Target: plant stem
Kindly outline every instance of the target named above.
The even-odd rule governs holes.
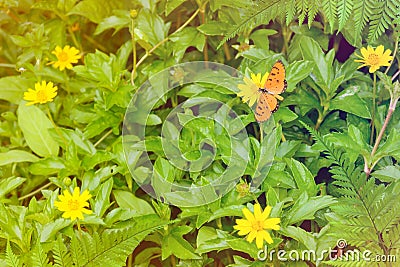
[[[134,67],[131,74],[131,78],[135,73],[137,68],[142,64],[147,57],[159,47],[170,39],[167,37],[158,43],[143,55],[137,63],[135,69]],[[200,9],[197,9],[191,17],[180,27],[174,32],[170,35],[172,35],[179,32],[187,26],[197,15],[200,11]]]
[[[136,66],[137,62],[137,58],[136,43],[134,30],[135,26],[135,22],[133,18],[131,18],[131,38],[133,54],[133,69],[131,73],[131,83],[134,87],[134,74],[136,73],[136,69],[138,67]]]
[[[378,148],[381,140],[393,114],[397,104],[398,100],[398,98],[391,98],[391,99],[388,112],[383,125],[380,131],[376,140],[373,148],[371,154],[371,159],[372,159]],[[367,166],[367,162],[364,170],[366,173],[367,177],[369,176],[373,168],[376,163],[372,163],[372,166]]]
[[[259,122],[260,128],[260,146],[263,141],[263,129],[262,125],[263,127],[262,121],[260,124]]]
[[[90,36],[86,34],[83,34],[83,37],[92,44],[94,45],[100,50],[104,52],[108,50],[107,48],[98,42],[93,38]]]
[[[231,54],[230,53],[229,47],[227,43],[224,43],[223,46],[224,53],[227,61],[231,60],[232,58]]]
[[[397,36],[395,41],[395,45],[393,53],[393,59],[391,60],[390,64],[386,69],[384,73],[387,74],[396,57],[396,55],[398,47],[399,40],[399,36]]]
[[[377,138],[375,142],[375,144],[371,153],[371,155],[372,157],[375,153],[377,149],[385,131],[385,130],[387,127],[392,115],[394,112],[398,99],[395,99],[394,101],[391,99],[387,116]]]
[[[106,138],[112,133],[112,129],[111,129],[103,135],[94,145],[95,148],[97,145],[98,145]]]
[[[14,68],[15,70],[16,66],[15,64],[0,63],[0,67],[9,68]]]
[[[375,118],[376,100],[376,73],[374,73],[373,78],[373,93],[372,106],[371,123],[371,130],[370,141],[370,145],[372,145],[374,137],[375,123]]]
[[[18,200],[20,201],[35,195],[41,191],[42,190],[48,187],[53,183],[50,182],[48,183],[34,191],[33,191],[26,195],[19,197]]]
[[[400,68],[392,77],[392,81],[394,81],[394,80],[400,73]]]
[[[131,253],[128,258],[128,262],[127,267],[132,267],[132,264],[133,256]]]
[[[208,55],[208,51],[207,36],[205,36],[205,42],[203,50],[204,60],[205,61],[207,62],[209,59]],[[205,4],[204,6],[199,8],[200,9],[201,23],[204,24],[205,24]]]
[[[74,44],[82,53],[83,50],[82,45],[78,42],[74,33],[70,27],[67,27],[68,33],[69,33]]]

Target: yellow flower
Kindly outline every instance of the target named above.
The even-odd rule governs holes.
[[[362,47],[360,51],[362,55],[355,55],[360,58],[362,59],[358,59],[354,61],[357,62],[363,63],[362,65],[357,68],[360,68],[365,66],[369,66],[369,73],[373,73],[378,70],[381,66],[390,66],[390,62],[393,58],[394,57],[390,56],[392,50],[388,49],[384,52],[384,47],[385,46],[381,45],[374,50],[371,46],[367,46],[367,48]]]
[[[253,105],[258,99],[261,93],[258,88],[263,88],[264,85],[268,77],[269,73],[267,71],[262,78],[260,72],[256,75],[252,73],[251,74],[251,79],[244,77],[243,82],[244,80],[245,84],[239,84],[238,87],[240,91],[240,92],[236,94],[241,97],[243,102],[249,102],[249,106],[253,106]]]
[[[54,205],[60,210],[64,212],[62,216],[65,218],[71,218],[72,221],[76,218],[83,219],[83,213],[91,215],[92,211],[85,208],[89,206],[89,203],[87,202],[91,197],[90,193],[86,189],[80,196],[80,189],[77,187],[75,187],[72,196],[68,190],[64,190],[63,194],[58,197],[60,201],[55,201]]]
[[[280,218],[268,218],[270,214],[272,207],[268,205],[263,212],[260,205],[261,204],[254,204],[254,214],[249,211],[246,207],[242,211],[246,219],[237,219],[234,229],[239,230],[238,235],[247,235],[247,241],[252,243],[255,238],[256,240],[256,244],[258,248],[262,248],[265,239],[269,244],[274,243],[270,235],[266,230],[268,229],[279,230],[280,228],[279,224],[280,222]]]
[[[52,102],[54,97],[57,95],[57,86],[53,87],[53,83],[52,82],[46,83],[46,81],[45,81],[40,82],[42,83],[38,82],[35,85],[35,90],[29,88],[27,92],[24,92],[24,100],[31,101],[26,104],[27,105],[32,105],[38,103],[42,104],[48,102]]]
[[[70,47],[69,45],[66,45],[63,49],[59,46],[56,47],[54,51],[52,51],[52,54],[56,55],[57,59],[57,61],[53,61],[48,64],[53,64],[53,67],[58,68],[62,71],[66,68],[68,69],[72,69],[72,63],[76,63],[79,61],[77,60],[81,58],[81,55],[79,55],[80,51],[74,47]]]

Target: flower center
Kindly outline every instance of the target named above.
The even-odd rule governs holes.
[[[257,231],[259,231],[263,230],[263,221],[259,221],[257,220],[252,223],[252,228]]]
[[[79,208],[79,202],[76,200],[69,200],[68,203],[69,208],[72,210],[78,210]]]
[[[37,100],[40,102],[46,102],[48,98],[47,95],[46,91],[44,90],[40,90],[38,91],[37,92]]]
[[[379,56],[376,54],[372,54],[368,55],[368,62],[372,65],[378,65],[379,63]]]
[[[60,52],[58,55],[59,62],[60,61],[68,61],[68,55],[67,53],[63,51],[64,52]]]

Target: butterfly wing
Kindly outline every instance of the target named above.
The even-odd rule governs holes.
[[[272,113],[276,111],[278,107],[278,103],[276,98],[272,95],[263,92],[260,96],[256,107],[255,116],[258,123],[263,122],[269,119]]]
[[[273,94],[280,94],[284,92],[286,90],[287,86],[287,82],[285,79],[285,69],[284,64],[279,59],[274,65],[271,70],[267,79],[264,86],[265,90]]]

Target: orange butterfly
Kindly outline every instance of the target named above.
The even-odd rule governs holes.
[[[262,92],[258,100],[256,108],[255,115],[257,122],[263,122],[269,119],[272,113],[278,109],[279,105],[277,100],[283,100],[283,98],[279,95],[285,91],[287,87],[287,82],[285,79],[285,69],[284,64],[279,59],[272,68],[264,85],[264,88],[259,88],[259,91]]]

